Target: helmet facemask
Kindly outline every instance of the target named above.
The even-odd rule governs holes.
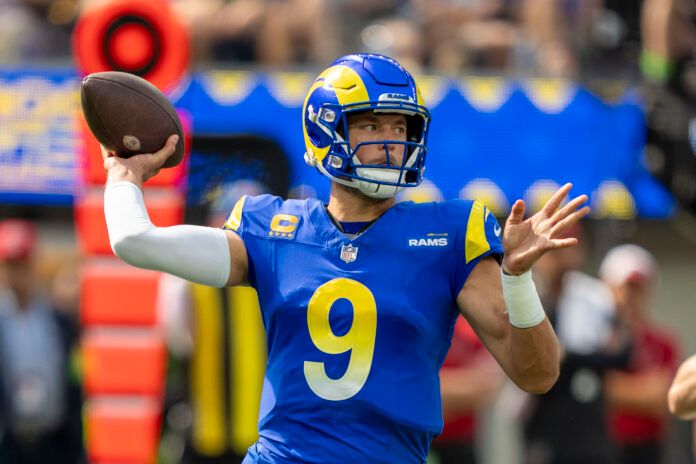
[[[382,102],[370,102],[347,105],[324,104],[319,110],[316,120],[317,125],[330,136],[333,142],[326,157],[318,167],[320,171],[337,182],[357,189],[366,195],[375,198],[391,198],[404,188],[418,185],[422,180],[425,163],[427,126],[429,119],[428,110],[419,105],[406,102]],[[406,119],[406,140],[378,140],[361,142],[351,149],[350,133],[348,121],[349,116],[370,110],[377,115],[384,114],[403,114]],[[384,147],[385,162],[378,164],[365,164],[360,161],[358,154],[361,148],[371,145],[380,145]],[[399,162],[397,155],[392,151],[394,147],[403,147],[404,155]]]

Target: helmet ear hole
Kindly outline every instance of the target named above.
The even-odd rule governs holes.
[[[350,118],[350,114],[356,114],[352,113],[342,112],[340,119],[336,122],[335,129],[336,133],[345,141],[347,141],[348,137]]]
[[[407,126],[407,140],[411,142],[420,142],[423,134],[424,126],[424,121],[422,117],[414,115],[406,116]]]

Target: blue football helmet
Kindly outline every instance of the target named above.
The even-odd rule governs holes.
[[[354,54],[340,58],[318,76],[309,91],[303,106],[303,131],[306,149],[305,161],[335,182],[355,188],[373,198],[390,198],[403,188],[417,186],[422,180],[425,167],[427,137],[430,119],[430,113],[423,103],[422,97],[413,77],[396,61],[385,56],[373,54]],[[351,149],[348,121],[348,114],[366,111],[403,114],[407,120],[407,141],[388,140],[364,142]],[[361,146],[369,144],[384,145],[388,163],[377,165],[362,164],[355,154]],[[392,163],[389,151],[389,146],[404,145],[404,156],[402,163]]]

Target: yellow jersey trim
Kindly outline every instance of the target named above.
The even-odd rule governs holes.
[[[226,229],[232,230],[236,232],[241,224],[241,217],[244,205],[247,195],[244,195],[238,200],[223,227]]]
[[[491,247],[486,237],[485,231],[486,207],[480,200],[475,200],[473,204],[469,215],[466,234],[465,247],[465,256],[467,264],[483,254],[489,251]]]

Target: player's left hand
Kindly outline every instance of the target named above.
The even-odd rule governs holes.
[[[572,246],[577,244],[577,238],[562,238],[565,231],[589,213],[590,209],[587,205],[577,209],[589,200],[587,195],[581,195],[573,199],[560,209],[559,208],[571,189],[573,184],[567,183],[557,191],[541,210],[524,221],[524,215],[526,207],[523,200],[518,199],[513,206],[506,223],[503,235],[503,245],[505,254],[502,266],[506,273],[514,275],[520,275],[531,269],[532,265],[545,253],[550,250]]]

